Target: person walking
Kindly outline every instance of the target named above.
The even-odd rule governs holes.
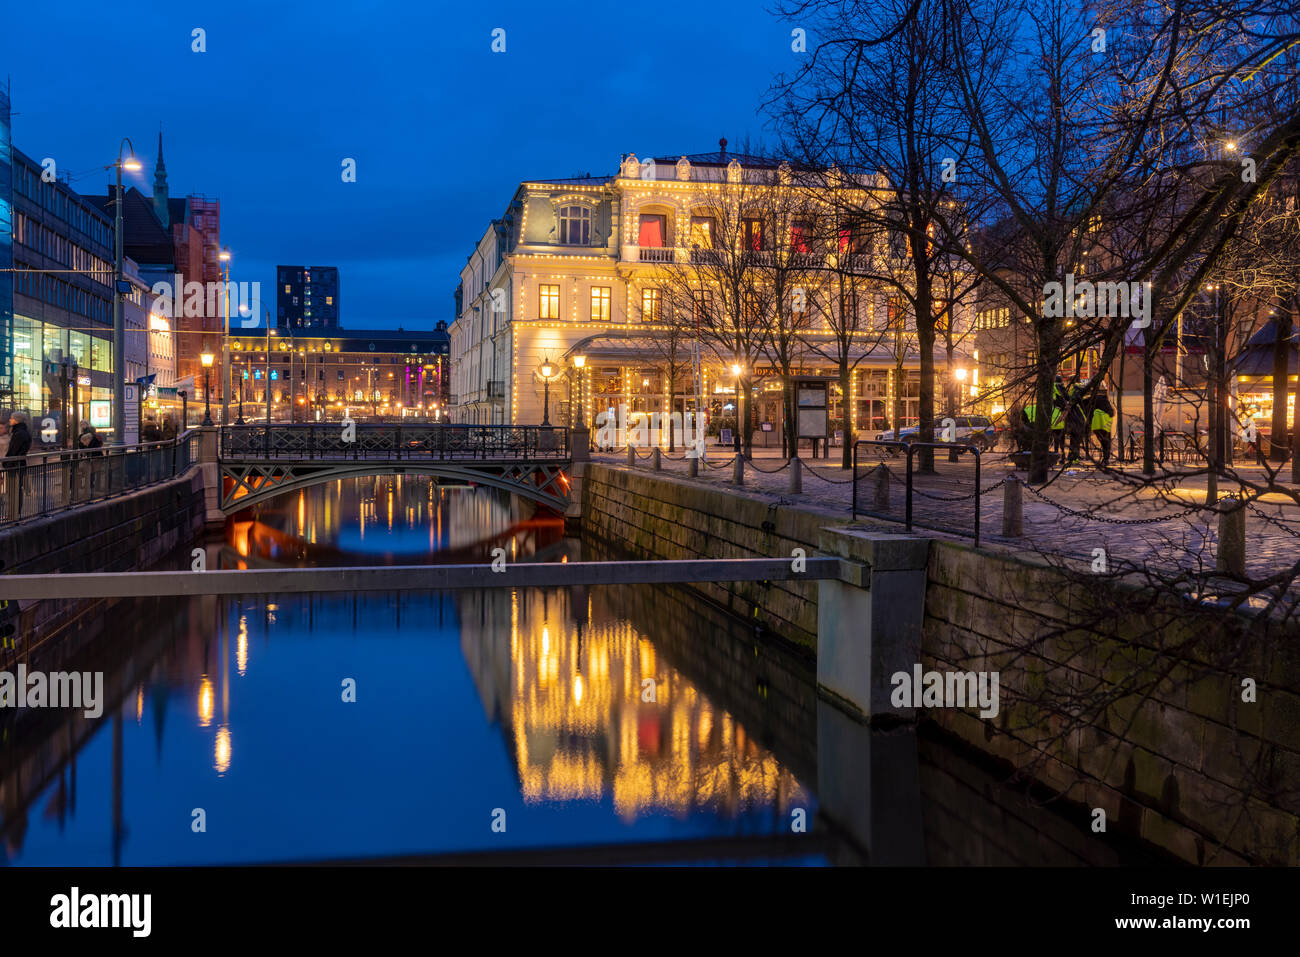
[[[31,439],[24,412],[14,411],[9,417],[9,443],[3,463],[9,520],[16,520],[21,517],[23,500],[23,485],[25,480],[26,458],[31,446]]]
[[[154,416],[151,413],[146,419],[141,432],[141,439],[145,442],[155,442],[163,440],[163,434]]]
[[[174,440],[177,436],[177,426],[175,418],[169,415],[164,418],[162,426],[162,438],[165,440]]]
[[[11,431],[8,420],[8,415],[3,415],[0,419],[0,463],[7,454],[11,436]],[[3,480],[0,480],[0,514],[8,514],[3,512],[3,507],[5,487]]]

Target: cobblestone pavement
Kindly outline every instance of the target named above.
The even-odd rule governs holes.
[[[1154,482],[1141,482],[1138,470],[1125,465],[1120,476],[1104,475],[1088,463],[1053,474],[1048,484],[1035,489],[1022,485],[1024,536],[1013,539],[1001,537],[1006,479],[1014,473],[1023,484],[1026,472],[1016,472],[1005,453],[986,453],[981,459],[980,544],[1035,550],[1093,561],[1102,548],[1110,570],[1122,565],[1214,570],[1218,516],[1205,508],[1206,477],[1161,473]],[[789,492],[790,467],[778,451],[757,449],[746,465],[743,491],[733,485],[734,451],[709,445],[697,478],[688,479],[688,465],[682,452],[661,452],[661,470],[676,477],[748,493],[769,501],[848,515],[852,511],[853,470],[840,468],[839,449],[831,449],[831,458],[802,458],[802,493]],[[936,455],[935,475],[914,474],[913,519],[915,527],[971,538],[975,528],[975,457],[965,454],[954,464],[942,451]],[[1300,560],[1300,508],[1284,493],[1287,489],[1300,497],[1300,487],[1284,485],[1282,491],[1264,494],[1246,508],[1247,570],[1252,578],[1277,574]],[[905,513],[905,455],[890,457],[859,460],[858,517],[866,525],[882,519],[903,528]],[[889,471],[887,507],[877,505],[876,493],[881,462]],[[626,468],[626,453],[593,453],[592,460]],[[1266,485],[1264,470],[1251,465],[1237,470],[1248,481]],[[637,450],[636,470],[652,469],[651,453]],[[1220,479],[1220,496],[1230,487]]]

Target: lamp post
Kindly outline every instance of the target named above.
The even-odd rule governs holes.
[[[549,426],[549,385],[550,379],[554,372],[554,368],[547,356],[539,368],[539,371],[544,381],[544,411],[541,426]]]
[[[232,386],[229,340],[230,330],[230,296],[229,287],[231,255],[228,246],[219,253],[219,261],[223,264],[224,318],[222,341],[222,410],[221,421],[223,425],[229,425],[229,392]]]
[[[214,361],[214,356],[211,352],[205,351],[200,357],[205,375],[205,414],[202,426],[209,427],[214,425],[210,413],[210,371]]]
[[[271,423],[271,401],[272,397],[270,381],[271,363],[271,356],[270,343],[272,332],[269,307],[266,311],[266,325],[267,329],[266,340],[266,364],[264,372],[264,380],[266,396],[266,424],[268,428],[268,436]]]
[[[583,371],[585,367],[586,359],[585,355],[577,355],[573,357],[574,366],[577,373],[578,389],[578,401],[576,422],[575,429],[585,429],[583,398]]]
[[[734,449],[737,455],[741,453],[741,427],[740,423],[741,407],[741,375],[743,368],[739,363],[735,363],[730,367],[736,382],[735,393],[736,421],[737,426],[734,441]]]
[[[113,308],[113,427],[116,444],[125,444],[125,333],[122,298],[124,249],[123,244],[123,201],[122,170],[139,171],[143,167],[134,156],[134,149],[129,138],[124,138],[119,148],[119,155],[116,162],[106,167],[115,169],[116,177],[114,285]],[[129,147],[130,155],[124,159],[122,153],[123,146]]]

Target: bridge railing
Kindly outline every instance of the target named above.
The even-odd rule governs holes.
[[[116,496],[179,476],[199,460],[199,435],[192,429],[175,439],[122,446],[105,446],[100,448],[32,453],[22,459],[5,458],[0,469],[0,525],[15,523]]]
[[[442,424],[355,424],[345,429],[341,422],[303,425],[273,424],[222,427],[220,437],[220,455],[222,459],[351,460],[502,460],[511,461],[571,459],[569,430],[563,427],[537,426]]]

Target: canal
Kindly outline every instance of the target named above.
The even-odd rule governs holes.
[[[0,860],[13,865],[174,865],[375,859],[704,863],[1120,864],[1151,860],[1142,849],[1088,840],[1085,814],[1038,800],[994,768],[925,730],[866,732],[816,697],[813,663],[681,588],[624,587],[134,600],[91,604],[35,667],[103,671],[106,701],[102,716],[45,709],[0,712]],[[208,568],[484,562],[503,554],[513,561],[617,560],[595,543],[565,538],[563,521],[497,489],[440,486],[424,476],[341,480],[283,497],[232,519],[206,550]],[[163,567],[191,567],[189,549]]]

